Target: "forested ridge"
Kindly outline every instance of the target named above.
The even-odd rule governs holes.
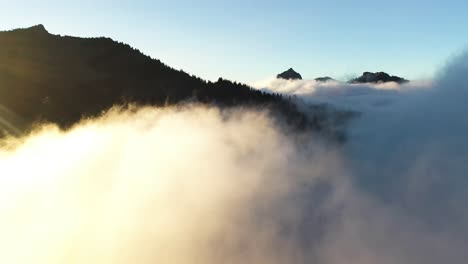
[[[62,127],[69,127],[84,117],[96,116],[115,105],[135,104],[160,106],[176,104],[187,101],[192,101],[224,107],[240,106],[261,107],[269,110],[280,116],[289,124],[298,128],[322,129],[320,120],[323,116],[306,115],[300,112],[291,100],[278,94],[265,93],[245,85],[220,78],[217,82],[206,81],[181,70],[176,70],[128,45],[105,37],[95,38],[82,38],[49,34],[42,24],[29,28],[0,32],[0,104],[25,120],[29,124],[45,121],[55,123]]]

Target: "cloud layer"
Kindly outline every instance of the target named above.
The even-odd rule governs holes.
[[[401,85],[393,82],[374,84],[370,83],[366,84],[350,84],[336,81],[320,82],[313,80],[298,80],[268,79],[266,80],[257,82],[252,85],[257,88],[264,91],[284,94],[298,97],[310,103],[328,103],[333,104],[341,108],[345,108],[360,111],[366,111],[379,106],[385,106],[390,104],[399,98],[409,93],[413,93],[421,89],[426,89],[432,87],[432,81],[416,81]]]
[[[84,121],[68,132],[47,124],[26,138],[1,141],[0,153],[0,263],[100,263],[274,263],[364,264],[379,263],[462,263],[467,259],[468,229],[467,194],[465,190],[468,154],[466,105],[468,56],[463,56],[450,65],[429,85],[393,87],[343,85],[338,83],[322,84],[307,82],[278,84],[270,90],[296,95],[306,102],[327,102],[363,112],[349,127],[349,142],[342,146],[333,147],[312,136],[286,134],[261,110],[232,109],[228,110],[192,105],[174,108],[137,108],[124,111],[116,109],[97,119]]]
[[[347,84],[335,82],[321,83],[313,81],[293,81],[276,80],[259,85],[267,90],[296,96],[299,101],[307,103],[327,103],[337,107],[360,112],[359,118],[354,119],[348,130],[348,143],[345,148],[345,158],[352,166],[351,173],[353,181],[360,190],[389,207],[398,208],[399,215],[414,219],[418,223],[414,229],[423,227],[427,230],[420,236],[436,233],[442,234],[452,241],[446,244],[445,249],[455,250],[466,246],[468,234],[468,210],[463,206],[468,200],[468,195],[464,187],[468,184],[467,178],[468,144],[466,138],[468,127],[468,106],[465,101],[468,94],[468,54],[465,53],[453,60],[430,81],[419,81],[404,85],[392,84]],[[432,250],[427,256],[432,257],[443,250]],[[408,263],[421,263],[415,260]],[[458,254],[451,253],[452,258]],[[428,264],[435,260],[427,260]]]
[[[335,171],[324,172],[328,162],[336,159],[332,153],[300,153],[286,136],[273,126],[270,119],[264,113],[236,111],[222,113],[213,108],[189,107],[181,109],[140,109],[126,112],[114,111],[99,119],[84,122],[70,131],[62,132],[49,125],[22,141],[4,142],[0,157],[1,176],[0,217],[0,262],[5,263],[189,263],[283,263],[304,257],[298,239],[302,204],[294,204],[302,188],[307,188],[324,177],[334,178]],[[309,166],[306,157],[312,155],[318,162],[315,166]]]

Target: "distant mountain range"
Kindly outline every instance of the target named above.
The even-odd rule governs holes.
[[[409,82],[409,80],[396,76],[392,76],[384,72],[378,72],[374,73],[368,72],[364,72],[362,76],[356,78],[348,81],[348,82],[353,84],[358,83],[380,83],[393,82],[397,83],[402,84]],[[291,68],[283,73],[277,75],[277,79],[294,80],[302,80],[302,76]],[[320,77],[313,79],[318,82],[322,82],[337,81],[332,78],[327,76],[328,77]]]
[[[327,117],[312,114],[307,116],[296,109],[296,105],[286,98],[278,94],[271,94],[254,89],[248,86],[220,78],[217,82],[206,81],[180,70],[176,70],[128,45],[104,37],[96,38],[82,38],[49,34],[42,24],[29,28],[0,32],[0,109],[0,113],[8,111],[8,115],[21,118],[27,130],[33,123],[45,121],[56,123],[63,127],[72,125],[84,117],[95,116],[115,105],[123,105],[131,103],[160,106],[180,103],[189,100],[222,107],[241,106],[248,106],[265,108],[281,116],[292,126],[317,130],[323,130],[320,120]],[[0,127],[7,122],[3,114],[0,118]]]

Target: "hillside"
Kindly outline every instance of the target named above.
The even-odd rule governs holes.
[[[49,34],[43,25],[39,25],[29,28],[0,32],[0,106],[12,115],[21,117],[28,128],[33,122],[44,121],[56,123],[63,127],[70,126],[84,117],[98,115],[114,105],[133,103],[145,105],[159,105],[176,104],[186,100],[191,100],[219,106],[258,106],[265,107],[282,116],[293,126],[321,130],[318,119],[323,118],[317,116],[307,117],[297,110],[295,105],[286,98],[276,94],[267,94],[244,85],[221,79],[216,82],[210,82],[174,69],[142,53],[136,49],[108,38],[81,38]]]

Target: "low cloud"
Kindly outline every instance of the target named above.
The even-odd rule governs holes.
[[[298,97],[307,102],[312,103],[329,103],[341,108],[347,108],[360,111],[365,111],[378,106],[385,106],[396,100],[401,96],[404,96],[409,93],[413,93],[422,89],[427,89],[432,87],[432,81],[427,80],[415,81],[404,84],[400,84],[392,82],[375,84],[374,83],[360,84],[352,84],[335,81],[321,82],[313,80],[287,80],[275,78],[257,82],[252,84],[256,88],[264,91],[283,94]]]
[[[288,137],[276,128],[268,116],[263,112],[235,110],[221,113],[218,109],[198,106],[165,109],[147,108],[130,111],[112,111],[99,119],[85,121],[69,131],[62,131],[47,125],[27,138],[4,142],[0,155],[1,178],[0,217],[0,262],[5,263],[208,263],[283,263],[304,258],[308,254],[300,245],[302,209],[301,195],[306,195],[305,188],[313,188],[319,182],[329,182],[339,175],[338,170],[328,170],[327,164],[338,160],[335,153],[318,148],[317,152],[299,151]],[[309,165],[309,158],[318,161],[314,166]]]
[[[234,109],[228,110],[192,105],[168,108],[139,108],[124,110],[114,109],[97,119],[85,120],[68,131],[62,131],[52,125],[45,125],[27,137],[3,140],[0,147],[0,263],[35,263],[181,263],[321,263],[325,264],[418,263],[462,263],[468,258],[468,221],[466,185],[468,146],[465,139],[468,130],[466,98],[468,79],[463,73],[467,70],[467,55],[450,64],[433,82],[394,87],[332,83],[322,84],[307,82],[279,84],[269,90],[295,95],[305,102],[326,102],[362,112],[349,127],[349,141],[341,146],[329,146],[317,136],[285,134],[265,111],[258,110]],[[379,100],[390,100],[379,104]]]

